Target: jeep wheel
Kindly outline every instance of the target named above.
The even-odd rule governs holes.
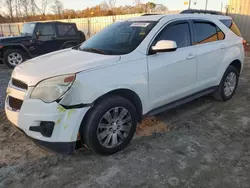
[[[25,58],[25,57],[22,51],[20,50],[15,49],[12,49],[5,51],[3,59],[3,61],[8,67],[13,69],[14,68],[19,64],[23,62]]]
[[[98,153],[103,154],[112,154],[117,152],[125,148],[130,142],[134,135],[136,128],[137,122],[137,115],[136,110],[132,103],[126,99],[118,96],[111,96],[99,102],[91,110],[86,119],[81,127],[81,133],[82,139],[87,146],[89,148]]]

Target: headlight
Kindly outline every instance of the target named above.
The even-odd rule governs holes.
[[[51,78],[44,80],[37,84],[35,88],[33,90],[31,94],[30,98],[35,99],[40,99],[47,103],[53,102],[62,97],[70,88],[74,82],[75,80],[75,75],[73,74],[69,75],[64,75]]]

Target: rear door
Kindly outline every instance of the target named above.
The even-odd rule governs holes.
[[[58,49],[70,47],[75,45],[79,43],[80,39],[80,33],[79,33],[75,24],[62,23],[58,22],[60,23],[56,23],[56,28],[57,36],[56,41],[57,39],[57,47]]]
[[[193,23],[194,32],[195,38],[195,42],[194,44],[196,48],[196,53],[198,65],[197,68],[198,72],[197,81],[197,89],[202,90],[215,86],[217,81],[217,74],[218,68],[220,65],[223,59],[225,53],[225,49],[224,42],[225,34],[221,31],[217,25],[212,22],[204,20],[194,20]]]

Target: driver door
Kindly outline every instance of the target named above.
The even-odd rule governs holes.
[[[35,32],[36,34],[38,31],[39,35],[37,36],[36,37],[35,41],[36,47],[36,51],[38,55],[40,55],[44,54],[58,50],[57,46],[57,42],[55,37],[56,35],[54,25],[53,23],[38,23],[36,27]]]
[[[163,52],[155,54],[150,55],[147,57],[149,73],[149,97],[151,102],[151,109],[155,109],[164,105],[183,98],[196,92],[197,71],[197,67],[196,54],[195,48],[192,44],[193,40],[191,36],[191,29],[189,21],[176,21],[171,23],[164,27],[154,40],[151,47],[161,40],[171,40],[177,42],[177,50],[170,52]]]

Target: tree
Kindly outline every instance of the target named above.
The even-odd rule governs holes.
[[[59,0],[54,0],[53,4],[52,4],[51,8],[54,14],[58,15],[60,18],[63,12],[63,3]]]
[[[116,0],[108,0],[108,5],[110,10],[113,10],[116,6]]]
[[[36,14],[37,6],[35,0],[31,0],[29,1],[30,3],[30,7],[32,15],[33,16],[37,15]]]
[[[135,6],[142,4],[141,3],[141,1],[139,0],[134,0]]]
[[[14,8],[13,4],[14,6],[14,0],[5,0],[5,4],[7,9],[8,15],[10,18],[12,22],[14,18],[14,11],[13,6]]]
[[[149,9],[150,13],[156,6],[156,4],[152,2],[148,2],[147,4],[146,2],[146,13]]]
[[[51,3],[50,0],[40,0],[40,2],[38,6],[34,1],[36,7],[40,13],[44,16],[46,15],[46,12],[49,4]]]
[[[21,8],[22,6],[22,11],[24,14],[24,16],[28,17],[29,15],[29,11],[30,13],[29,8],[29,4],[30,6],[29,1],[30,0],[21,0],[20,2]]]

